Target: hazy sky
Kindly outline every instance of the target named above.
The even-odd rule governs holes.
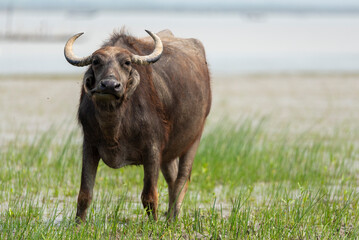
[[[359,9],[359,0],[276,0],[195,0],[197,1],[189,0],[174,0],[170,1],[162,0],[139,0],[135,1],[131,0],[123,0],[119,1],[115,0],[104,0],[100,1],[96,0],[59,0],[55,1],[43,0],[0,0],[0,7],[4,8],[9,6],[21,8],[35,8],[58,7],[68,8],[72,6],[78,7],[81,6],[87,8],[97,8],[101,7],[108,8],[137,8],[135,7],[144,8],[148,8],[152,6],[155,8],[177,8],[181,7],[200,10],[202,8],[212,9],[224,8],[222,9],[241,8],[290,8],[321,9],[340,10],[345,9],[350,10],[355,9]]]

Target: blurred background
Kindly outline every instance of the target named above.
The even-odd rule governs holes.
[[[30,133],[47,130],[50,126],[62,124],[65,120],[71,122],[70,126],[76,126],[76,112],[82,80],[81,75],[85,70],[68,64],[63,55],[63,48],[68,38],[77,32],[86,32],[74,45],[74,52],[80,56],[89,55],[98,48],[113,32],[125,27],[133,36],[146,37],[145,29],[156,32],[169,28],[175,36],[201,39],[205,47],[212,76],[214,101],[209,123],[228,116],[235,120],[247,116],[256,119],[266,116],[270,116],[274,131],[290,124],[290,131],[304,131],[316,129],[320,132],[329,132],[336,128],[346,126],[351,133],[358,128],[355,119],[359,118],[359,18],[359,1],[355,0],[241,0],[199,0],[195,1],[183,0],[166,1],[162,0],[145,1],[77,0],[1,0],[0,7],[0,130],[3,139],[11,139],[23,132]]]
[[[38,0],[1,0],[0,7],[0,74],[47,73],[78,73],[83,71],[67,64],[63,57],[63,46],[68,37],[79,32],[86,32],[76,43],[75,50],[79,55],[87,55],[99,47],[102,43],[113,31],[125,26],[133,35],[141,37],[146,35],[144,29],[155,31],[170,29],[177,36],[198,38],[203,42],[206,48],[211,69],[213,74],[232,74],[294,72],[354,72],[358,71],[359,55],[359,2],[354,0],[319,0],[315,1],[305,0],[244,0],[240,1],[232,0],[210,1],[200,0],[196,1],[184,0],[167,1],[163,0],[145,1],[131,1],[60,0],[56,1]]]

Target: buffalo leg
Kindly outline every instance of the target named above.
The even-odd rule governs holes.
[[[84,143],[83,148],[83,158],[82,167],[81,184],[79,193],[78,198],[76,220],[78,223],[86,221],[86,213],[92,199],[93,191],[94,184],[99,161],[99,156],[96,149],[92,148],[93,147],[88,147],[86,143]]]
[[[169,216],[172,216],[174,219],[178,215],[181,207],[182,202],[186,193],[192,169],[192,166],[197,149],[199,145],[201,134],[197,139],[185,153],[181,156],[179,160],[178,171],[178,175],[174,185],[174,188],[170,196],[170,208],[171,210]]]
[[[154,149],[152,149],[152,151],[144,163],[144,185],[143,190],[141,196],[141,198],[143,205],[147,212],[149,216],[153,215],[152,216],[154,220],[157,220],[157,213],[158,199],[157,184],[158,180],[159,170],[160,155],[158,150]]]
[[[178,173],[178,158],[177,158],[170,161],[161,163],[161,170],[164,177],[167,183],[168,187],[169,200],[169,204],[167,213],[168,217],[171,211],[171,197],[173,196],[174,186],[175,188],[175,183]]]

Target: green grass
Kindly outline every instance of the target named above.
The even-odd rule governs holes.
[[[0,239],[182,239],[247,239],[282,239],[312,239],[359,238],[358,150],[351,136],[340,133],[332,134],[305,132],[301,134],[290,134],[288,129],[273,131],[265,120],[242,119],[237,125],[223,121],[215,126],[210,125],[204,135],[194,163],[191,180],[180,218],[176,221],[167,224],[164,216],[156,222],[149,220],[140,203],[143,174],[142,167],[128,167],[117,170],[111,169],[101,162],[99,168],[94,191],[95,195],[88,213],[87,223],[77,227],[74,221],[77,195],[80,183],[81,163],[81,132],[76,129],[51,128],[48,132],[36,135],[35,139],[26,141],[18,139],[2,147],[0,155]],[[166,183],[161,175],[159,183],[160,206],[159,213],[162,217],[166,209],[168,199]],[[69,133],[63,137],[64,132]]]

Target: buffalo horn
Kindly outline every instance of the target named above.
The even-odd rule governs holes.
[[[144,56],[134,55],[132,57],[132,62],[141,65],[145,65],[156,62],[160,58],[163,51],[163,47],[161,39],[155,34],[150,31],[146,30],[145,30],[152,38],[154,40],[155,44],[155,48],[153,52],[149,55]]]
[[[71,37],[67,42],[64,49],[64,54],[67,61],[72,65],[80,67],[89,65],[91,63],[92,57],[91,55],[83,58],[78,57],[74,54],[72,49],[74,41],[84,33],[78,33]]]

